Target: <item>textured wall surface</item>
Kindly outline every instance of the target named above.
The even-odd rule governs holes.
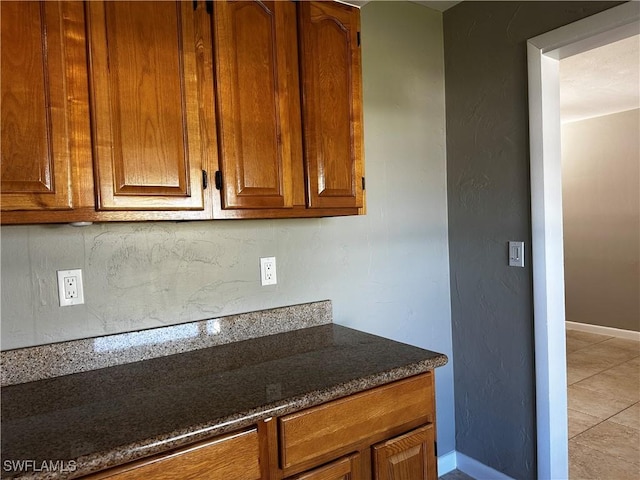
[[[529,164],[526,40],[532,37],[615,5],[610,2],[461,2],[444,13],[444,26],[447,126],[447,175],[452,319],[456,400],[456,447],[458,451],[514,478],[523,479],[536,477],[535,400],[532,289],[531,268],[507,267],[507,241],[523,240],[530,246],[531,236]]]
[[[640,331],[640,109],[564,124],[562,130],[563,219],[564,227],[566,320],[629,330]]]
[[[441,13],[406,2],[373,2],[362,9],[365,144],[368,214],[359,218],[171,223],[102,224],[79,229],[68,226],[2,227],[2,349],[6,349],[169,324],[323,299],[333,300],[334,322],[452,355],[449,293],[444,124],[444,75]],[[437,390],[439,449],[442,454],[454,449],[453,378],[451,363],[437,370]],[[83,268],[86,305],[61,308],[56,304],[56,269]],[[278,286],[259,286],[259,256],[277,256]]]

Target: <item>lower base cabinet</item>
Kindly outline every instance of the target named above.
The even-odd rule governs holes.
[[[424,373],[283,416],[260,421],[255,428],[223,436],[191,446],[94,474],[85,478],[119,480],[323,480],[437,480],[437,465],[435,453],[435,420],[433,371]]]
[[[375,445],[373,451],[374,479],[379,480],[403,480],[407,479],[430,480],[437,480],[434,441],[434,424],[429,424],[400,436]]]

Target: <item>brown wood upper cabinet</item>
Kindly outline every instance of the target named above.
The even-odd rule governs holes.
[[[300,122],[299,103],[296,93],[298,89],[295,2],[226,1],[213,3],[213,20],[217,97],[218,104],[219,160],[224,182],[222,198],[224,208],[272,208],[291,207],[293,203],[292,182],[292,162],[301,162],[301,141],[299,128],[295,124]]]
[[[81,4],[57,2],[25,2],[1,2],[1,124],[1,177],[2,207],[3,211],[66,210],[74,207],[72,168],[73,164],[72,152],[80,127],[78,113],[66,99],[73,97],[76,84],[69,63],[83,46],[70,34],[77,31],[78,25],[73,23],[73,15],[81,11]]]
[[[196,44],[194,10],[191,2],[91,1],[86,3],[88,44],[90,48],[89,67],[94,160],[98,210],[184,210],[204,208],[199,110],[197,92]]]
[[[3,224],[249,218],[312,217],[363,213],[362,104],[358,8],[332,2],[254,1],[97,1],[1,2],[1,131],[2,151],[0,196]]]
[[[217,111],[218,147],[222,189],[219,215],[238,217],[281,216],[315,216],[358,213],[357,209],[363,207],[362,113],[361,70],[359,39],[359,9],[334,2],[292,2],[228,1],[214,2],[212,17]],[[229,215],[229,210],[247,209]],[[272,209],[257,213],[250,209]]]
[[[299,2],[299,20],[304,142],[309,207],[315,208],[340,207],[363,207],[362,148],[362,110],[360,37],[359,10],[342,4],[330,2]]]

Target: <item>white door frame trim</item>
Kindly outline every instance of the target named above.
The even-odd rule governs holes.
[[[629,2],[533,38],[527,42],[528,61],[532,242],[536,394],[537,450],[538,479],[568,479],[567,395],[564,294],[561,159],[559,93],[559,60],[640,33],[640,3]]]

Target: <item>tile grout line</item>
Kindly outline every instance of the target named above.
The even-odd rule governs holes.
[[[625,360],[618,364],[616,364],[610,367],[605,368],[605,369],[583,378],[571,384],[567,384],[567,387],[572,386],[574,386],[579,383],[583,381],[591,378],[603,373],[607,371],[623,365],[623,364],[635,359],[639,357],[633,357],[633,358],[626,360]]]
[[[640,401],[632,404],[615,413],[582,431],[568,439],[571,440],[584,433],[585,433],[601,424],[609,420],[615,416],[629,409],[638,403],[640,403]],[[571,409],[587,415],[593,416],[593,415],[579,410]],[[627,425],[622,424],[623,427]],[[632,426],[628,428],[633,428]]]
[[[574,353],[584,349],[598,345],[612,339],[617,338],[615,337],[608,337],[604,339],[594,342],[584,346],[585,347],[579,347],[581,348],[569,353]]]
[[[640,357],[640,353],[638,355],[622,361],[619,363],[613,365],[591,375],[581,379],[571,384],[571,385],[567,384],[567,387],[574,385],[582,381],[593,377],[599,374],[606,372],[606,371],[617,367],[623,364],[631,361],[636,359],[636,358]],[[576,353],[582,350],[604,342],[610,339],[608,339],[601,342],[597,342],[581,348],[572,352],[566,354],[567,359],[570,354]],[[569,368],[567,364],[567,373]],[[624,351],[626,349],[618,349]],[[614,336],[610,338],[615,338]]]

